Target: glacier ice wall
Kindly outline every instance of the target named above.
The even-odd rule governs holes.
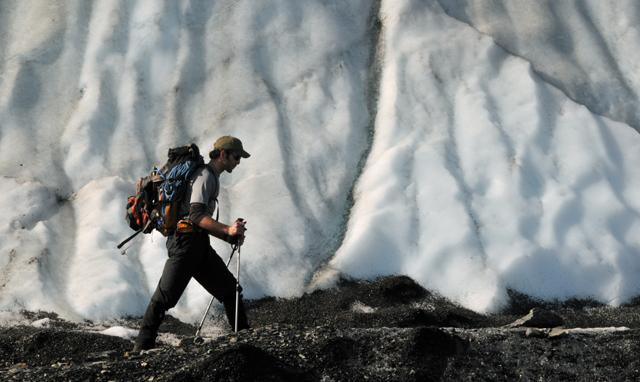
[[[640,158],[638,133],[629,126],[593,113],[538,74],[532,63],[506,50],[493,39],[450,17],[438,3],[408,2],[384,3],[381,13],[385,23],[383,35],[385,55],[373,147],[355,192],[357,196],[351,215],[345,241],[326,269],[317,274],[318,284],[333,279],[337,270],[361,277],[370,277],[381,272],[408,274],[425,285],[480,311],[495,309],[506,301],[506,287],[544,298],[592,297],[614,304],[638,293],[638,248],[638,178],[632,166]],[[572,88],[571,77],[564,88]]]
[[[629,0],[606,6],[599,1],[561,2],[430,0],[323,2],[273,1],[101,2],[0,1],[0,209],[5,217],[0,224],[0,310],[51,310],[71,318],[105,318],[142,313],[159,277],[165,259],[164,238],[156,233],[135,241],[123,257],[114,246],[130,233],[123,220],[123,205],[135,179],[163,161],[168,147],[195,142],[206,152],[218,135],[232,134],[241,138],[253,156],[222,178],[221,220],[248,219],[249,235],[243,250],[243,286],[249,298],[264,295],[291,296],[332,282],[340,274],[362,277],[401,273],[477,311],[497,310],[506,300],[507,287],[542,298],[592,297],[616,305],[640,292],[637,275],[640,270],[640,177],[632,168],[640,158],[637,106],[638,5]],[[209,298],[194,281],[172,314],[194,321]],[[217,242],[214,246],[225,259],[230,249]]]
[[[582,1],[557,1],[547,0],[532,2],[524,0],[506,1],[478,0],[444,0],[439,2],[448,15],[468,24],[481,33],[492,37],[495,43],[512,54],[523,58],[530,62],[533,71],[545,81],[550,83],[571,99],[587,107],[590,111],[630,125],[640,132],[640,112],[638,96],[640,78],[637,74],[637,64],[640,54],[636,49],[640,35],[637,24],[640,13],[640,4],[631,0],[612,2]]]

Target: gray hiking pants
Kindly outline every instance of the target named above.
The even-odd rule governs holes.
[[[228,321],[233,328],[235,321],[235,298],[236,280],[223,261],[211,247],[209,243],[209,234],[202,232],[176,233],[167,238],[168,259],[165,264],[161,278],[144,315],[137,340],[139,344],[154,347],[158,329],[167,310],[175,306],[190,280],[193,276],[210,294],[223,303]],[[238,329],[245,329],[249,327],[243,303],[240,295],[238,310]]]

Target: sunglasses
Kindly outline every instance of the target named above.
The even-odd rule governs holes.
[[[231,155],[235,160],[236,161],[240,161],[241,157],[242,159],[242,154],[240,153],[232,153]]]

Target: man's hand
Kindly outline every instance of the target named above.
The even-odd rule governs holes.
[[[205,215],[196,223],[199,227],[216,237],[232,244],[242,244],[244,240],[244,236],[246,229],[244,219],[238,219],[231,225],[227,225],[216,221],[212,218]]]
[[[227,233],[229,237],[229,243],[235,244],[242,245],[245,237],[246,227],[246,222],[243,218],[238,218],[233,224],[228,227]]]

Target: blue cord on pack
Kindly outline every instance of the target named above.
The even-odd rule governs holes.
[[[198,166],[198,162],[189,160],[174,166],[165,174],[160,169],[156,169],[156,171],[163,181],[161,187],[161,191],[163,195],[162,207],[160,212],[160,216],[157,223],[159,228],[164,225],[165,206],[176,198],[178,191],[181,191],[183,184],[189,179],[193,172]]]

